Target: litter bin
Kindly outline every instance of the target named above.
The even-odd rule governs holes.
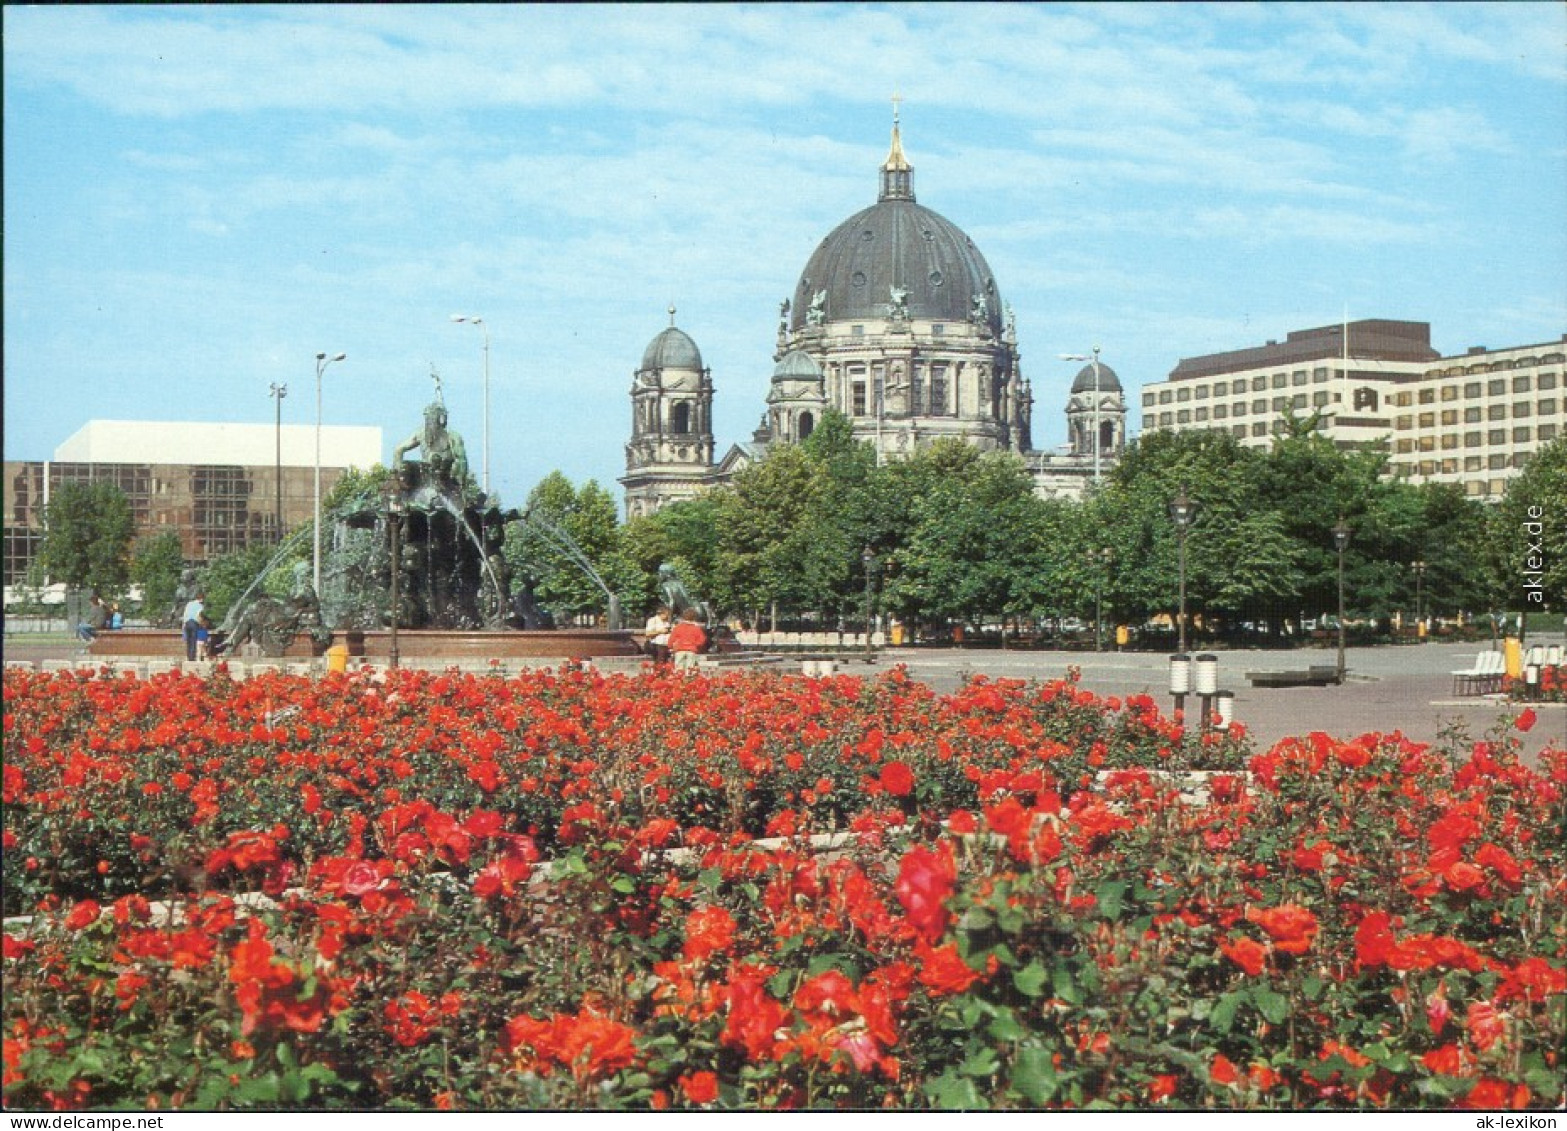
[[[325,654],[327,662],[327,671],[332,672],[346,672],[349,651],[346,645],[338,644],[326,649]]]
[[[1521,642],[1517,636],[1508,636],[1504,639],[1505,675],[1510,680],[1519,680],[1523,673],[1523,664]]]
[[[891,646],[902,646],[904,642],[904,627],[900,624],[894,623],[891,627]]]
[[[1127,625],[1117,625],[1115,635],[1116,646],[1118,651],[1124,649],[1128,646],[1130,637],[1129,628]]]

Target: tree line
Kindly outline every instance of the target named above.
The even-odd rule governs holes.
[[[868,604],[912,627],[1075,620],[1138,625],[1178,610],[1180,540],[1169,505],[1182,492],[1196,507],[1185,539],[1187,614],[1206,628],[1265,631],[1337,613],[1338,558],[1333,531],[1341,521],[1350,533],[1344,564],[1346,616],[1358,619],[1426,616],[1567,609],[1567,438],[1540,450],[1497,504],[1481,504],[1453,484],[1411,483],[1390,477],[1382,452],[1338,449],[1307,420],[1292,420],[1268,449],[1247,448],[1224,432],[1153,433],[1136,440],[1081,500],[1039,498],[1021,458],[948,440],[881,465],[842,415],[829,412],[805,442],[777,447],[726,485],[623,523],[615,496],[592,479],[579,486],[555,471],[529,494],[524,511],[570,536],[603,582],[633,616],[657,604],[659,565],[673,563],[689,589],[726,614],[766,627],[776,621],[859,628]],[[177,536],[167,531],[133,544],[129,505],[112,484],[64,484],[53,494],[39,564],[53,579],[116,596],[137,582],[150,612],[170,600],[182,567]],[[604,612],[604,590],[532,523],[511,524],[504,549],[514,579],[561,623]],[[267,544],[215,559],[201,573],[217,615],[266,565],[276,548]],[[387,472],[379,467],[346,476],[326,502],[374,488]],[[1528,603],[1525,576],[1537,576],[1543,603]]]
[[[766,627],[774,616],[859,625],[870,588],[876,609],[912,626],[1072,619],[1136,625],[1179,610],[1179,540],[1169,506],[1182,491],[1196,506],[1186,538],[1187,615],[1205,625],[1276,632],[1282,624],[1337,614],[1338,556],[1333,531],[1341,521],[1351,533],[1344,557],[1346,616],[1385,622],[1395,614],[1438,616],[1567,607],[1567,440],[1544,447],[1495,506],[1480,503],[1454,484],[1411,483],[1388,476],[1385,454],[1338,448],[1308,420],[1292,420],[1268,449],[1247,448],[1223,432],[1153,433],[1137,441],[1081,500],[1039,498],[1021,459],[1009,453],[983,453],[959,441],[942,442],[879,466],[870,445],[854,441],[848,419],[829,412],[807,441],[775,449],[727,485],[622,525],[612,496],[592,480],[577,489],[558,472],[541,483],[529,500],[575,536],[630,610],[647,608],[657,600],[656,567],[673,562],[693,589],[730,614]],[[603,601],[563,562],[523,537],[511,546],[514,570],[540,577],[539,595],[563,612],[586,612]],[[1527,607],[1522,584],[1530,542],[1524,531],[1531,505],[1555,516],[1546,526],[1542,606]]]

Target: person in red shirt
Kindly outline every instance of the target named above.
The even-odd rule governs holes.
[[[698,621],[695,610],[688,609],[670,633],[667,644],[668,651],[677,669],[695,669],[698,665],[700,653],[707,647],[707,633]]]

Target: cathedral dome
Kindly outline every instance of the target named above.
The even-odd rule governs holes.
[[[1123,392],[1122,386],[1118,377],[1113,369],[1101,361],[1099,365],[1098,390],[1102,392]],[[1071,388],[1071,394],[1092,393],[1095,389],[1095,379],[1094,366],[1090,364],[1084,366],[1077,375]]]
[[[704,366],[696,343],[685,333],[672,325],[659,333],[648,345],[643,356],[640,369],[644,371],[658,369],[688,369],[700,371]]]
[[[810,355],[801,350],[790,350],[777,364],[773,374],[774,380],[789,379],[804,379],[811,380],[820,379],[822,375],[821,368]]]
[[[893,288],[906,292],[905,311],[908,318],[964,323],[977,313],[998,337],[1002,327],[1002,304],[990,267],[971,239],[958,227],[934,211],[916,204],[912,186],[912,169],[903,154],[895,122],[891,154],[882,168],[879,201],[836,226],[813,253],[801,275],[791,306],[791,329],[799,330],[809,324],[811,309],[819,309],[823,321],[837,322],[885,319],[893,312]]]

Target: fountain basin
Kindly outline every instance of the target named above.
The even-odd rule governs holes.
[[[497,631],[474,631],[435,629],[398,629],[397,640],[400,659],[467,659],[472,660],[526,658],[586,659],[600,657],[640,655],[640,650],[631,632],[602,629],[577,629]],[[386,630],[350,630],[336,635],[348,648],[350,656],[385,662],[390,657],[391,633]]]
[[[100,633],[87,650],[93,657],[112,658],[163,658],[181,660],[185,659],[185,647],[181,631],[177,629],[122,629]],[[306,659],[322,654],[324,649],[316,647],[307,635],[301,634],[286,649],[284,656],[291,659]]]
[[[471,660],[526,658],[586,659],[600,657],[640,655],[640,649],[631,632],[594,629],[564,629],[541,631],[492,631],[425,629],[398,629],[399,658]],[[89,648],[91,656],[106,658],[151,658],[184,659],[185,653],[182,635],[176,630],[124,629],[101,633]],[[345,630],[334,633],[333,642],[345,644],[350,656],[385,662],[390,656],[391,633],[387,630]],[[283,658],[306,659],[323,654],[303,633],[288,646]]]

